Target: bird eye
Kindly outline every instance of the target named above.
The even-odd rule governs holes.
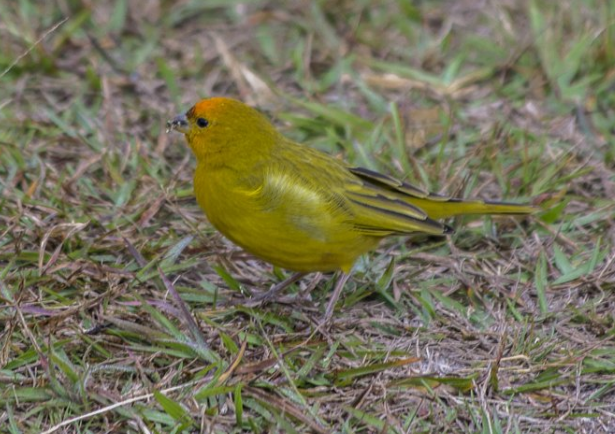
[[[199,117],[198,119],[197,117],[196,123],[199,128],[203,128],[207,127],[209,123],[205,118]]]

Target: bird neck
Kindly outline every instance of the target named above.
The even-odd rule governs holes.
[[[268,132],[262,132],[258,134],[258,139],[252,136],[227,134],[221,133],[209,137],[205,146],[192,146],[192,149],[197,159],[198,164],[210,170],[223,167],[229,168],[238,172],[244,171],[247,173],[257,166],[261,166],[264,161],[269,160],[275,151],[278,141],[278,137],[274,134],[268,134]]]

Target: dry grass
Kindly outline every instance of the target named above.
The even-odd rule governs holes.
[[[0,4],[0,189],[0,391],[2,432],[374,432],[591,433],[615,431],[615,202],[615,10],[604,1],[454,1],[411,3],[404,0],[319,2],[201,2],[194,1],[38,2],[22,0]],[[287,135],[360,165],[384,171],[432,189],[458,195],[531,201],[545,210],[525,220],[507,218],[452,221],[460,230],[450,238],[393,239],[359,264],[341,299],[331,331],[315,330],[333,283],[328,276],[307,276],[277,304],[249,308],[243,303],[286,275],[240,252],[208,225],[192,196],[193,160],[181,137],[164,134],[164,121],[209,94],[235,96],[268,111]],[[198,321],[198,332],[185,324],[167,289],[176,288]]]

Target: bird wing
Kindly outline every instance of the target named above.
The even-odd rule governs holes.
[[[430,194],[404,184],[408,192],[397,191],[379,183],[358,176],[342,162],[311,148],[301,146],[294,149],[290,148],[288,155],[282,155],[278,162],[282,166],[273,172],[286,179],[274,190],[299,193],[294,197],[303,196],[319,207],[317,213],[330,213],[339,222],[349,226],[353,230],[367,235],[381,237],[389,235],[422,232],[433,234],[445,234],[453,232],[451,228],[430,218],[422,209],[403,199],[411,190],[414,195],[426,196]],[[390,183],[401,183],[394,179],[379,175]],[[297,154],[302,156],[301,160],[296,159]],[[359,169],[367,173],[373,173],[365,169]]]
[[[344,195],[352,204],[355,211],[355,225],[359,230],[379,236],[383,236],[395,234],[407,234],[417,232],[421,232],[438,235],[453,233],[452,228],[432,219],[420,208],[403,199],[402,194],[385,188],[360,178],[353,178],[344,184]]]

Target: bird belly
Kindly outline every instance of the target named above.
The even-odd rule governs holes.
[[[321,271],[325,272],[341,270],[349,271],[358,257],[375,247],[379,243],[379,238],[363,235],[336,221],[328,221],[332,218],[325,212],[298,211],[287,207],[262,207],[231,188],[227,188],[221,183],[215,185],[211,182],[199,182],[198,175],[195,179],[195,193],[199,204],[206,214],[211,224],[233,242],[255,256],[277,266],[294,271],[307,272]]]
[[[317,271],[326,272],[341,270],[349,272],[358,256],[373,248],[373,244],[348,246],[348,244],[331,241],[318,241],[307,237],[287,236],[291,234],[282,230],[264,227],[258,233],[247,233],[236,228],[227,228],[231,230],[220,230],[232,241],[257,257],[277,266],[294,271],[307,272],[313,272]]]

